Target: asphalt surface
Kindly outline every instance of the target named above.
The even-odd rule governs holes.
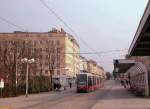
[[[28,106],[27,106],[21,109],[89,109],[93,107],[97,102],[97,101],[101,99],[110,91],[111,87],[110,88],[111,84],[109,87],[109,81],[107,84],[107,87],[105,87],[99,90],[93,92],[87,93],[76,93],[75,89],[70,91],[71,92],[65,93],[59,93],[58,91],[58,95],[56,95],[50,98],[48,97],[40,99],[42,100],[42,101],[38,103]]]
[[[2,109],[5,107],[10,107],[13,109],[90,109],[96,104],[98,100],[102,99],[108,94],[111,89],[112,85],[112,83],[111,81],[107,81],[104,87],[99,90],[93,92],[87,93],[76,93],[76,89],[70,89],[66,91],[57,92],[53,92],[49,93],[39,94],[31,95],[27,98],[21,96],[21,97],[12,98],[8,99],[0,99],[0,104],[2,104],[0,107],[0,109]]]

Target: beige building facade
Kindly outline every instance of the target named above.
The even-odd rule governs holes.
[[[20,60],[25,57],[30,58],[34,58],[36,61],[33,66],[32,64],[30,70],[32,72],[31,75],[39,75],[50,76],[52,73],[52,76],[53,80],[58,79],[61,83],[63,85],[68,85],[71,81],[74,85],[75,83],[76,74],[79,73],[80,67],[79,65],[80,61],[79,52],[80,54],[80,49],[78,44],[74,37],[64,31],[63,29],[59,30],[58,30],[54,28],[51,31],[47,32],[40,33],[38,32],[27,32],[29,33],[17,31],[13,33],[0,33],[0,43],[4,42],[5,43],[10,42],[10,44],[13,42],[20,42],[23,44],[24,42],[24,45],[22,45],[25,49],[26,53],[21,55],[17,60],[19,65]],[[20,54],[20,51],[18,51],[18,54]],[[18,75],[19,73],[19,67],[18,69]],[[31,51],[29,52],[27,54],[27,51]]]
[[[80,56],[80,71],[88,72],[93,74],[96,75],[100,76],[100,77],[105,79],[106,75],[104,69],[100,66],[93,60],[89,60],[82,56]]]
[[[85,57],[81,56],[80,57],[80,71],[84,71],[87,72],[88,70],[88,61]]]

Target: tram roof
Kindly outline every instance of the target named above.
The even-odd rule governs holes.
[[[150,56],[150,1],[148,1],[148,3],[144,13],[142,17],[136,32],[132,42],[129,49],[128,54],[129,52],[129,56]]]
[[[120,59],[116,59],[115,61],[114,59],[114,69],[118,68],[118,71],[115,73],[124,73],[130,69],[133,65],[135,65],[136,62],[133,60]]]

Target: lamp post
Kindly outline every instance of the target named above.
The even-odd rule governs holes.
[[[18,77],[18,70],[17,67],[18,67],[17,63],[18,65],[17,60],[16,58],[15,70],[15,80],[16,78],[15,83],[16,87],[15,85],[16,91],[15,92],[17,96],[17,91],[18,83],[17,85],[18,82],[17,77],[18,79],[17,75]]]
[[[21,61],[24,63],[26,63],[26,97],[28,97],[28,93],[29,83],[29,72],[28,74],[29,66],[28,68],[29,64],[36,62],[35,61],[32,57],[32,59],[23,58]]]
[[[117,73],[119,72],[119,68],[117,66],[115,69],[116,74]]]

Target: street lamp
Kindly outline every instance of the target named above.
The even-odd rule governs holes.
[[[115,69],[116,74],[117,73],[119,72],[119,68],[117,66]]]
[[[29,76],[28,72],[29,68],[28,70],[28,65],[35,62],[35,59],[31,58],[33,59],[22,58],[24,59],[21,59],[21,62],[28,64],[26,66],[26,97],[28,97],[28,93],[29,81],[28,74]]]

